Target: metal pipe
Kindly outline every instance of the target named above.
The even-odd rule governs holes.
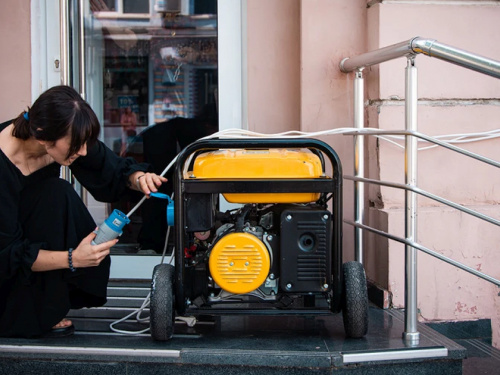
[[[427,141],[472,158],[498,168],[500,168],[500,162],[482,156],[450,144],[446,142],[440,141],[434,138],[415,131],[397,130],[391,131],[371,129],[366,128],[361,130],[355,130],[348,132],[344,133],[344,135],[354,135],[358,134],[371,135],[411,135],[418,138],[423,139]]]
[[[362,70],[356,72],[354,83],[354,127],[360,129],[364,129],[364,82]],[[355,176],[362,178],[364,177],[364,135],[356,135],[354,138],[354,170]],[[363,224],[364,222],[364,183],[361,181],[356,181],[354,185],[355,217],[355,222]],[[363,264],[363,232],[361,228],[355,227],[355,260]]]
[[[428,56],[437,58],[454,64],[463,67],[497,78],[500,78],[500,62],[475,54],[437,42],[437,40],[420,38],[416,37],[411,42],[412,50],[416,53],[421,53]]]
[[[180,358],[180,350],[170,349],[152,349],[124,348],[96,347],[71,347],[59,345],[41,346],[43,345],[0,345],[0,351],[3,353],[16,353],[17,356],[19,353],[48,354],[48,355],[61,354],[67,356],[67,358],[78,355],[95,356],[102,356],[108,358],[114,358],[118,357],[123,358],[124,356],[131,357],[143,357],[166,358]],[[109,334],[109,336],[115,336],[120,334]],[[85,334],[83,331],[81,334]]]
[[[350,72],[364,68],[368,66],[374,65],[397,58],[413,54],[412,45],[412,38],[410,40],[368,52],[357,56],[343,59],[340,64],[340,70],[345,73]]]
[[[417,299],[417,250],[410,245],[406,245],[405,254],[405,329],[403,336],[407,342],[418,343],[419,339],[419,333],[417,329],[417,316],[418,312]],[[406,76],[405,115],[406,131],[417,131],[417,69],[414,64],[414,56],[408,58],[406,70]],[[409,186],[417,186],[417,138],[407,134],[405,141],[405,183]],[[405,192],[405,236],[408,241],[417,242],[417,195],[410,190]]]
[[[348,220],[344,220],[345,223],[351,225],[355,226],[390,239],[404,244],[410,246],[449,264],[461,269],[478,277],[494,284],[500,287],[500,280],[494,278],[490,276],[480,272],[472,268],[454,260],[427,248],[415,242],[406,240],[396,236],[374,228]]]
[[[438,42],[433,39],[416,37],[409,40],[352,57],[344,58],[340,64],[340,70],[345,73],[350,72],[408,55],[423,54],[430,57],[434,57],[462,67],[482,73],[496,78],[500,78],[500,62],[492,59],[488,58]]]
[[[448,200],[441,197],[428,192],[415,186],[409,186],[402,184],[383,181],[376,180],[367,178],[362,178],[350,176],[345,176],[342,178],[354,181],[362,181],[388,187],[396,188],[413,191],[418,194],[434,200],[458,210],[495,225],[500,226],[500,220],[495,219],[491,217],[470,209],[461,205]]]

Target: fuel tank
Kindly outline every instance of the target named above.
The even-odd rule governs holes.
[[[188,172],[190,179],[228,179],[232,180],[249,179],[271,180],[276,179],[312,179],[324,176],[323,166],[319,157],[308,150],[302,149],[238,149],[236,150],[223,150],[204,153],[196,157],[193,166],[192,171]],[[270,193],[229,193],[223,194],[225,199],[230,203],[306,203],[316,201],[319,197],[318,193]]]

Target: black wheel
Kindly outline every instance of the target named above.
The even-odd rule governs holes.
[[[154,267],[151,287],[150,304],[150,329],[152,338],[159,341],[168,341],[173,335],[175,319],[174,304],[174,289],[173,287],[175,267],[168,264],[160,264]]]
[[[360,338],[366,335],[368,328],[368,298],[366,278],[365,272],[362,264],[354,261],[343,264],[344,292],[343,305],[342,309],[344,326],[346,336],[354,338]]]

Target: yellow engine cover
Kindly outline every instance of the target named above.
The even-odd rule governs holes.
[[[235,294],[243,294],[248,293],[256,289],[263,284],[267,277],[270,269],[270,257],[266,246],[261,240],[252,234],[244,233],[230,233],[219,240],[215,245],[211,252],[209,260],[209,268],[213,279],[223,290]]]
[[[238,149],[234,150],[222,150],[204,153],[196,157],[192,171],[185,177],[200,179],[302,179],[319,178],[324,175],[323,167],[320,158],[309,150],[293,149],[273,149],[253,150]],[[239,193],[223,194],[227,201],[233,203],[306,203],[316,201],[319,197],[319,193]]]

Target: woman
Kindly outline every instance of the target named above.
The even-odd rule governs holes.
[[[64,318],[70,309],[100,306],[105,303],[110,263],[109,250],[118,240],[114,240],[92,246],[96,225],[84,204],[69,183],[59,177],[61,166],[68,166],[76,178],[97,200],[111,202],[126,194],[129,188],[148,195],[156,190],[166,179],[148,171],[148,165],[136,163],[132,158],[120,158],[97,139],[100,127],[97,117],[90,107],[73,88],[59,85],[46,91],[35,101],[29,111],[21,113],[15,120],[0,123],[0,337],[19,337],[61,336],[73,333],[72,321]]]

